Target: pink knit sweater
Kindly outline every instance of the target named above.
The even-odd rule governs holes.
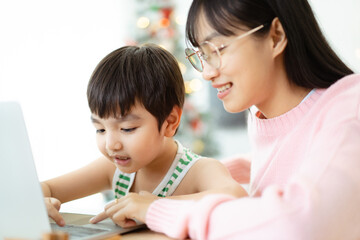
[[[262,119],[252,116],[249,128],[250,135],[254,149],[252,157],[250,193],[250,197],[236,199],[226,195],[210,195],[198,201],[184,201],[164,199],[155,201],[150,207],[145,220],[149,228],[175,238],[183,238],[187,236],[196,239],[274,239],[279,240],[314,239],[329,240],[360,239],[360,75],[351,75],[340,80],[327,89],[318,89],[308,98],[292,110],[278,117],[271,119]],[[228,163],[229,169],[235,177],[241,170],[241,165],[236,168],[236,161]]]

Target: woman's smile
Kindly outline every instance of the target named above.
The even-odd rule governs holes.
[[[217,89],[218,93],[217,92],[217,96],[219,99],[223,99],[226,95],[228,95],[231,90],[231,89],[233,85],[232,83],[225,83],[227,84],[219,85],[213,85],[213,87]]]

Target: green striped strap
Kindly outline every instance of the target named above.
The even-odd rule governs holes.
[[[126,195],[126,193],[129,187],[130,181],[131,180],[130,177],[123,174],[119,174],[119,177],[117,182],[116,183],[115,194],[115,198],[119,198]]]

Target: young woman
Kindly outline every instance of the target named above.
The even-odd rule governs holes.
[[[250,108],[249,132],[253,149],[251,157],[251,175],[249,197],[237,198],[225,195],[209,195],[197,201],[183,201],[168,199],[157,200],[150,196],[134,195],[119,203],[123,210],[123,219],[134,217],[145,222],[149,228],[176,238],[188,237],[198,239],[360,239],[360,216],[359,212],[360,192],[360,76],[354,74],[337,56],[327,43],[306,0],[193,0],[187,22],[187,37],[194,48],[185,49],[187,57],[193,65],[213,87],[218,89],[218,98],[222,100],[226,111],[239,112]],[[240,173],[249,169],[246,159],[236,159],[226,163],[235,179],[239,179]]]

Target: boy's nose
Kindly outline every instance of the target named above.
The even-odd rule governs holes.
[[[106,149],[112,151],[120,150],[122,148],[122,144],[120,140],[119,136],[118,136],[115,134],[108,134],[106,141]]]

